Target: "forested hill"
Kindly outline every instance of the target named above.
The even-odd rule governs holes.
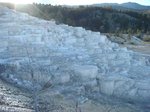
[[[85,28],[86,29],[94,31],[99,31],[103,33],[148,33],[149,35],[150,31],[150,14],[146,12],[147,13],[141,12],[136,12],[129,10],[125,10],[123,11],[114,9],[111,7],[92,7],[88,6],[72,7],[56,6],[40,4],[32,4],[28,5],[20,5],[16,6],[16,10],[26,12],[33,16],[34,16],[48,20],[55,19],[55,20],[58,24],[63,23],[67,24],[71,26],[81,26]]]
[[[150,10],[150,6],[142,5],[137,3],[131,2],[128,2],[120,4],[116,3],[105,3],[97,4],[93,4],[93,6],[98,7],[112,7],[113,9],[126,10],[139,11],[143,11]]]

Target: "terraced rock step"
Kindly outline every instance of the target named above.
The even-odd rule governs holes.
[[[88,93],[92,94],[94,98],[94,93],[103,94],[116,97],[122,99],[133,102],[150,103],[150,86],[150,65],[149,56],[145,56],[131,51],[126,48],[120,48],[118,44],[110,42],[106,37],[98,32],[89,31],[79,27],[73,27],[65,25],[56,25],[54,21],[47,21],[36,18],[23,13],[17,12],[16,11],[1,7],[0,10],[0,26],[1,30],[0,35],[0,39],[1,43],[0,48],[0,78],[16,86],[29,91],[39,91],[50,85],[60,88],[56,91],[59,93],[67,91],[71,93],[76,92],[74,93],[85,95]]]

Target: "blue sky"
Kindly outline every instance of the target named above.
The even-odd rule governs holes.
[[[57,5],[55,4],[59,5],[57,4],[64,5],[86,5],[98,3],[119,3],[130,2],[134,2],[144,5],[149,5],[150,7],[150,0],[0,0],[0,2],[6,2],[21,3],[32,3],[34,2],[43,3]]]

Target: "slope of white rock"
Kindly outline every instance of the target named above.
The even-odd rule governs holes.
[[[12,10],[5,8],[1,7],[0,10],[0,76],[4,79],[11,83],[15,84],[17,86],[32,90],[36,88],[39,89],[48,81],[51,80],[54,86],[58,85],[62,85],[70,90],[73,89],[75,91],[80,88],[79,94],[90,91],[91,93],[96,91],[107,95],[114,96],[125,99],[130,100],[144,102],[150,102],[150,57],[129,51],[125,48],[121,48],[116,44],[109,41],[106,37],[97,32],[88,31],[82,28],[78,27],[73,27],[65,25],[57,25],[52,21],[47,21],[36,18],[23,13],[16,12]],[[33,74],[30,72],[33,71]]]

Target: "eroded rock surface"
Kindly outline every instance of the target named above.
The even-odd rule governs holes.
[[[0,10],[0,42],[1,40],[0,49],[0,77],[4,80],[14,85],[29,90],[27,91],[41,90],[46,83],[51,80],[51,82],[54,87],[58,87],[58,92],[66,93],[66,91],[70,92],[74,92],[85,95],[88,93],[92,94],[94,98],[95,93],[103,94],[135,102],[139,102],[150,103],[150,61],[149,56],[139,55],[141,54],[130,51],[125,48],[121,48],[116,44],[109,41],[106,36],[101,34],[97,32],[88,31],[82,28],[78,27],[75,28],[70,26],[64,25],[57,25],[52,21],[47,21],[36,18],[23,13],[16,12],[16,11],[1,7]]]
[[[63,95],[53,91],[52,93],[51,89],[47,91],[41,94],[38,98],[38,112],[76,112],[76,110],[79,111],[81,110],[83,112],[119,112],[117,111],[126,112],[145,112],[140,109],[140,108],[128,103],[124,103],[115,101],[115,102],[115,104],[114,104],[110,102],[114,102],[114,101],[109,99],[110,100],[109,103],[107,97],[99,96],[99,98],[101,102],[92,100],[93,99],[84,100],[86,98],[82,97],[78,97],[74,96],[74,95],[68,99],[68,96],[66,99]],[[21,90],[7,83],[0,80],[0,112],[35,112],[35,111],[32,94],[29,94],[29,93],[25,91],[21,91]],[[75,100],[73,100],[73,96],[75,99],[81,99],[77,101],[82,101],[82,102],[82,103],[79,102],[77,106],[77,104]],[[85,101],[84,104],[83,101],[84,101]]]

